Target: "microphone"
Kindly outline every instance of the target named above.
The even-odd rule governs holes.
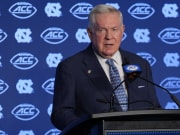
[[[180,108],[180,102],[173,94],[169,92],[169,90],[151,81],[147,79],[140,76],[140,75],[142,71],[139,65],[135,64],[131,65],[130,64],[128,65],[124,65],[123,68],[124,72],[127,74],[127,78],[132,79],[139,78],[151,84],[160,88],[166,92],[167,92],[171,99],[176,103],[179,108]]]

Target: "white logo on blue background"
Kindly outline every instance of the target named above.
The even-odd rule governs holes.
[[[63,29],[55,27],[50,27],[52,28],[48,28],[41,33],[40,37],[46,42],[50,44],[59,44],[65,41],[68,37],[68,33],[63,30]]]
[[[156,62],[157,61],[155,57],[153,56],[152,55],[152,54],[145,52],[140,52],[136,53],[136,54],[143,58],[147,60],[152,67]]]
[[[0,30],[0,43],[4,41],[7,37],[7,33],[5,32],[1,29]]]
[[[74,14],[72,15],[79,19],[88,19],[88,16],[90,12],[93,7],[92,5],[88,3],[85,3],[81,2],[83,3],[78,3],[73,6],[70,10],[70,13]]]
[[[42,84],[42,87],[46,92],[50,94],[54,94],[54,84],[55,78],[51,78],[47,80]]]
[[[79,28],[76,33],[76,35],[75,35],[78,42],[79,43],[90,43],[90,40],[86,29],[83,29]]]
[[[32,94],[33,92],[33,88],[32,87],[33,83],[31,79],[19,79],[16,85],[16,89],[18,90],[19,94]]]
[[[25,2],[18,2],[14,4],[9,8],[9,12],[15,17],[21,19],[26,19],[31,17],[35,14],[37,10],[31,3]]]
[[[60,53],[49,53],[46,59],[46,61],[48,65],[50,68],[53,67],[57,67],[57,66],[61,61],[63,58],[62,54]]]
[[[0,79],[0,94],[4,94],[2,93],[6,92],[9,87],[9,85],[7,83]]]
[[[135,4],[131,6],[128,10],[128,13],[133,17],[137,19],[146,19],[150,17],[154,14],[155,11],[154,8],[152,8],[149,4],[145,3],[135,3]]]
[[[34,67],[38,62],[38,59],[33,55],[29,53],[19,53],[17,54],[11,58],[10,63],[14,65],[13,66],[19,69],[24,70],[30,69]]]
[[[166,53],[163,60],[167,68],[168,67],[179,67],[180,65],[180,57],[178,53]]]
[[[20,130],[19,134],[17,135],[35,135],[33,131],[34,130]]]
[[[164,4],[163,9],[162,7],[162,12],[164,16],[164,17],[169,18],[177,18],[178,16],[178,10],[177,12],[178,8],[177,4],[166,4],[168,3]]]
[[[32,40],[31,36],[30,36],[32,32],[31,31],[29,28],[18,28],[16,32],[15,33],[15,39],[16,39],[18,43],[28,43],[32,42]]]
[[[25,103],[24,104],[20,104],[13,108],[14,109],[10,112],[18,119],[24,121],[28,121],[33,119],[40,113],[39,109],[34,106],[35,105]]]
[[[166,28],[162,30],[158,35],[158,36],[161,40],[162,41],[167,44],[175,44],[180,43],[180,30],[177,28]]]
[[[136,30],[133,35],[133,36],[137,43],[149,43],[150,41],[149,33],[150,35],[150,33],[148,29],[136,29]]]
[[[175,94],[180,93],[180,78],[176,77],[168,77],[163,80],[162,81],[160,84],[161,86],[169,90],[170,92]]]
[[[62,12],[60,11],[61,7],[61,4],[59,3],[52,3],[48,2],[45,8],[45,13],[46,13],[48,17],[58,17],[62,16]]]
[[[51,129],[44,134],[45,135],[60,135],[61,131],[57,129]]]

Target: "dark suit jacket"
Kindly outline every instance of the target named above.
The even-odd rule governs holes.
[[[52,113],[51,118],[52,122],[57,128],[61,130],[67,126],[71,121],[75,120],[84,115],[96,113],[109,112],[110,106],[110,98],[113,92],[111,85],[105,73],[97,59],[95,55],[91,46],[91,44],[88,48],[69,58],[65,60],[59,64],[56,71],[54,91],[54,96]],[[138,78],[134,80],[126,80],[126,84],[128,92],[129,110],[133,110],[158,108],[160,106],[157,98],[154,86],[149,83]],[[130,64],[138,64],[142,68],[142,72],[140,76],[149,80],[152,80],[151,70],[148,62],[136,55],[126,51],[120,50],[121,56],[122,54],[122,59],[123,63],[126,63],[127,59]],[[121,111],[121,108],[117,106],[116,111]],[[105,102],[98,102],[99,99]]]

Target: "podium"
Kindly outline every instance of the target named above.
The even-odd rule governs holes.
[[[61,135],[180,135],[180,110],[141,110],[139,111],[115,112],[93,114],[89,116],[82,117],[81,119],[74,122],[62,131]]]

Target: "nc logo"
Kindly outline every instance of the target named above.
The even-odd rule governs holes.
[[[179,59],[180,57],[178,53],[166,53],[163,60],[167,68],[168,67],[179,67],[180,65],[180,60]]]
[[[47,3],[46,7],[45,8],[45,13],[46,13],[48,17],[58,17],[62,16],[62,12],[60,11],[61,7],[61,4],[59,3]]]
[[[87,31],[86,29],[81,29],[79,28],[76,33],[76,38],[79,44],[80,43],[90,43],[90,40],[88,36]]]
[[[32,39],[30,36],[32,32],[31,31],[29,28],[25,29],[18,28],[16,32],[15,33],[15,39],[16,39],[18,43],[29,43],[33,40]]]
[[[162,12],[164,16],[164,17],[169,18],[177,18],[178,16],[178,10],[177,12],[178,8],[177,4],[164,4],[163,9],[162,7]]]
[[[57,67],[57,66],[59,63],[63,58],[62,54],[60,53],[49,53],[46,59],[46,61],[49,67]]]
[[[32,94],[33,90],[32,86],[33,84],[32,80],[30,79],[19,79],[16,85],[16,88],[20,94]]]
[[[150,33],[148,29],[136,29],[136,32],[135,30],[133,37],[134,35],[134,39],[135,39],[137,43],[149,43],[150,41],[149,33],[150,35]]]

